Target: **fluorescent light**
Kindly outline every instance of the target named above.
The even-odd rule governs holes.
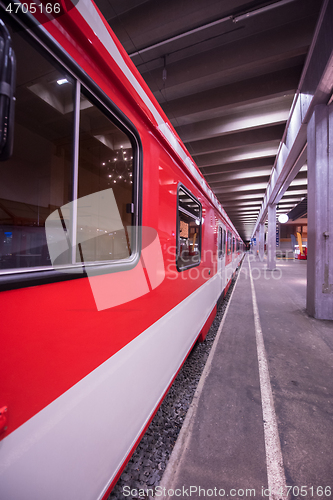
[[[57,84],[59,85],[63,85],[64,84],[69,83],[67,79],[65,78],[57,80]]]
[[[283,214],[279,215],[278,219],[280,223],[286,223],[289,219],[289,218],[287,214]]]

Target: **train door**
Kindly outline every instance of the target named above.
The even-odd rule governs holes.
[[[217,271],[219,278],[219,283],[218,296],[223,292],[225,285],[225,262],[226,240],[226,230],[224,226],[219,222],[218,229],[218,236],[217,267]]]

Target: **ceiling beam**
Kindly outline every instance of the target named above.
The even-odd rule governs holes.
[[[210,183],[211,176],[221,173],[241,171],[246,170],[250,168],[256,169],[261,167],[265,168],[267,167],[272,168],[274,164],[274,156],[270,156],[272,157],[268,157],[253,159],[245,160],[237,162],[229,163],[219,164],[212,166],[205,166],[199,168],[203,174],[207,179]]]
[[[215,112],[219,114],[223,111],[225,112],[229,111],[236,105],[260,102],[261,101],[269,98],[282,96],[294,92],[297,88],[302,69],[302,65],[247,79],[182,97],[165,103],[160,103],[168,117],[177,118],[177,126],[194,121],[201,121],[206,119],[215,117]]]
[[[223,152],[218,152],[199,155],[193,155],[193,159],[199,167],[203,167],[215,165],[221,165],[225,163],[238,162],[248,159],[255,159],[271,157],[276,155],[280,143],[278,139],[276,140],[268,141],[263,143],[259,143],[249,146],[240,145],[239,149]]]
[[[250,168],[244,171],[240,171],[233,173],[227,172],[229,173],[221,173],[215,176],[208,176],[207,180],[212,188],[212,189],[220,183],[230,181],[236,181],[241,180],[248,183],[248,180],[260,177],[265,177],[269,178],[271,172],[271,168],[267,167],[259,167],[261,168],[254,169]]]
[[[287,121],[294,94],[288,94],[281,97],[270,99],[263,101],[259,104],[252,104],[235,109],[232,113],[224,116],[199,122],[195,122],[177,127],[175,127],[177,132],[181,137],[184,143],[225,135],[244,130],[252,130],[266,126],[284,123]]]
[[[221,85],[226,85],[243,78],[244,73],[251,77],[270,73],[272,69],[279,70],[303,63],[309,46],[311,42],[312,18],[305,18],[302,23],[298,21],[278,26],[271,30],[266,30],[230,43],[225,44],[222,36],[217,46],[209,47],[206,51],[202,51],[205,45],[193,48],[190,55],[187,46],[183,51],[178,48],[175,53],[164,52],[164,56],[150,59],[145,58],[135,59],[136,65],[156,97],[160,99],[159,94],[162,88],[164,97],[171,100],[196,92],[200,89],[208,89]],[[219,61],[218,66],[215,61]]]
[[[215,152],[226,151],[239,148],[240,147],[246,147],[250,145],[263,143],[275,140],[279,141],[282,137],[285,126],[283,123],[278,125],[268,126],[264,128],[242,131],[224,136],[219,136],[190,142],[185,144],[187,148],[191,153],[192,156],[196,156],[197,159],[199,155]]]

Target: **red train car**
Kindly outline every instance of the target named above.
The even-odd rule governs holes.
[[[1,3],[2,82],[0,96],[1,141],[0,226],[1,361],[0,366],[0,496],[2,500],[33,499],[64,499],[97,500],[107,496],[195,342],[204,336],[215,315],[217,301],[226,290],[243,254],[243,245],[238,234],[143,80],[94,4],[88,0],[76,2]]]

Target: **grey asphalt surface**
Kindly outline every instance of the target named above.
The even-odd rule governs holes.
[[[216,347],[212,363],[202,383],[202,391],[198,396],[183,428],[160,485],[164,492],[163,498],[231,498],[268,498],[265,446],[251,289],[248,273],[249,267],[247,257],[243,264]],[[266,271],[264,262],[260,262],[251,255],[251,266],[268,363],[285,473],[290,499],[317,499],[332,498],[333,482],[333,322],[316,320],[306,314],[306,261],[278,261],[276,272]]]

